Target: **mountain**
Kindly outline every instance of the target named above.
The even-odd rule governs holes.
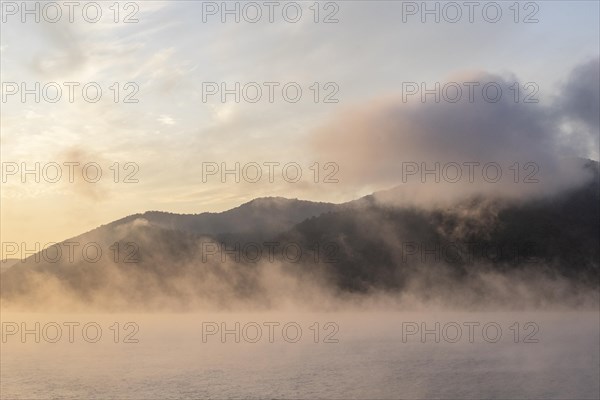
[[[7,270],[11,267],[18,263],[21,260],[19,259],[15,259],[10,258],[6,259],[0,260],[0,273],[2,273]]]
[[[206,253],[211,253],[225,241],[241,243],[262,243],[262,239],[292,228],[297,223],[307,218],[335,208],[333,204],[272,197],[256,199],[231,210],[220,213],[208,213],[185,215],[153,211],[126,217],[64,241],[29,257],[7,272],[0,282],[0,294],[7,299],[30,295],[37,289],[39,280],[51,282],[61,291],[65,290],[78,299],[89,302],[98,293],[112,293],[126,301],[143,301],[139,293],[170,295],[184,299],[180,284],[177,288],[170,287],[181,281],[211,283],[210,291],[219,286],[237,296],[252,289],[252,268],[226,270],[219,254],[202,257]]]
[[[308,296],[316,288],[334,295],[346,293],[417,293],[422,297],[441,294],[446,300],[469,292],[483,299],[496,296],[515,297],[514,293],[543,301],[554,296],[559,302],[567,293],[598,289],[600,274],[600,191],[597,162],[587,161],[584,166],[593,176],[587,183],[550,196],[521,199],[471,196],[449,208],[405,206],[393,199],[401,188],[377,193],[340,205],[279,198],[259,198],[226,212],[185,215],[153,211],[129,216],[100,227],[32,256],[2,274],[0,296],[9,301],[45,302],[45,297],[60,293],[72,301],[121,307],[131,304],[177,305],[192,304],[200,299],[219,305],[259,301],[273,303],[273,292],[281,299],[290,296]],[[97,258],[82,251],[89,244],[102,252]],[[70,260],[67,242],[79,243]],[[557,292],[534,289],[543,282]]]
[[[110,227],[128,223],[138,219],[147,220],[149,224],[166,229],[183,231],[191,233],[207,235],[216,237],[243,238],[247,236],[269,238],[276,234],[289,229],[307,218],[335,209],[336,205],[329,203],[314,202],[278,197],[269,197],[265,198],[259,198],[227,211],[219,213],[179,214],[155,211],[151,211],[141,214],[132,215],[109,224]]]
[[[414,275],[428,275],[428,280],[445,280],[460,281],[483,271],[491,271],[509,274],[538,272],[592,287],[600,287],[600,188],[597,162],[585,160],[576,164],[590,173],[591,179],[585,184],[550,196],[525,200],[471,197],[450,208],[399,207],[394,195],[402,188],[396,188],[360,199],[335,212],[330,212],[305,220],[277,238],[282,242],[299,243],[304,247],[310,247],[311,243],[327,243],[335,254],[335,262],[330,264],[329,276],[336,286],[350,291],[366,291],[373,287],[396,290],[401,290],[414,281]]]
[[[448,274],[455,279],[460,279],[484,267],[504,272],[522,269],[551,271],[558,275],[584,284],[597,285],[599,277],[600,254],[599,250],[600,236],[598,228],[600,199],[597,184],[591,184],[550,199],[533,200],[524,203],[492,201],[476,197],[450,210],[427,210],[415,208],[401,208],[375,202],[365,202],[359,208],[327,213],[304,221],[277,238],[284,243],[300,243],[307,248],[312,243],[328,243],[335,253],[336,262],[331,264],[331,274],[337,286],[349,290],[365,291],[374,286],[400,290],[413,274],[427,270]]]

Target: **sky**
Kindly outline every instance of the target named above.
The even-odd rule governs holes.
[[[21,11],[21,2],[2,1],[0,39],[2,97],[0,117],[2,170],[1,211],[1,242],[46,243],[64,240],[130,214],[152,210],[185,213],[224,211],[257,197],[274,196],[334,202],[347,201],[400,183],[397,160],[458,160],[547,161],[563,155],[598,159],[598,110],[599,3],[595,1],[556,1],[520,2],[516,17],[513,2],[496,2],[502,13],[494,24],[494,9],[481,2],[470,23],[467,8],[461,8],[462,17],[453,23],[455,9],[441,2],[439,23],[430,14],[423,23],[419,2],[365,1],[311,2],[274,2],[271,23],[265,2],[254,2],[255,8],[229,1],[227,7],[240,7],[239,23],[233,14],[223,13],[223,2],[177,1],[96,2],[82,11],[86,2],[80,2],[70,22],[65,4],[59,2],[61,18],[52,7],[40,12],[40,23]],[[435,82],[497,82],[504,88],[502,101],[493,104],[482,100],[434,103],[432,95],[419,102],[419,94],[404,102],[408,81],[435,87]],[[222,82],[231,91],[239,82],[239,103],[232,93],[221,99]],[[33,93],[22,98],[21,88],[34,88],[40,84],[40,102]],[[240,162],[240,183],[233,174],[220,175],[222,167],[232,170]],[[88,98],[94,100],[96,86],[103,91],[97,102],[85,101],[81,88],[86,85]],[[23,167],[33,169],[40,162],[40,176],[22,174]],[[511,100],[515,82],[519,88],[519,103]],[[257,164],[263,178],[255,182]],[[63,96],[53,103],[58,86]],[[524,104],[527,94],[538,102]],[[73,87],[73,102],[69,101],[69,87]],[[259,87],[263,97],[254,102]],[[62,175],[55,180],[58,164]]]

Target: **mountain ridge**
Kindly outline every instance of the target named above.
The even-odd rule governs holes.
[[[153,211],[130,215],[70,239],[81,242],[94,242],[107,251],[104,259],[91,263],[80,257],[69,264],[62,259],[57,263],[41,262],[33,256],[2,273],[0,296],[13,300],[28,295],[44,280],[50,280],[60,290],[82,301],[104,302],[121,297],[125,303],[147,301],[155,296],[183,301],[205,296],[227,303],[232,297],[243,302],[268,297],[266,293],[286,291],[277,286],[283,282],[297,282],[291,287],[307,293],[306,281],[331,293],[370,293],[374,291],[401,293],[436,291],[452,298],[456,290],[477,293],[483,297],[504,296],[512,287],[496,293],[497,288],[481,277],[490,275],[520,281],[509,286],[519,288],[524,275],[536,276],[527,285],[542,279],[565,282],[564,287],[599,288],[600,238],[597,228],[600,217],[600,197],[597,162],[591,162],[596,179],[549,197],[524,200],[470,197],[450,208],[419,208],[381,200],[381,191],[340,205],[274,197],[256,199],[221,213],[177,214]],[[247,253],[248,249],[263,256],[257,262]],[[536,292],[536,296],[543,300],[552,294]],[[112,259],[114,246],[122,252]],[[499,254],[485,254],[490,247]]]

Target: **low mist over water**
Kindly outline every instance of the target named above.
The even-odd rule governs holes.
[[[193,397],[212,398],[516,398],[598,399],[600,366],[599,319],[597,312],[519,312],[515,313],[413,312],[286,313],[128,314],[67,314],[47,315],[3,313],[2,322],[21,321],[33,332],[36,320],[40,323],[40,343],[35,343],[34,333],[28,333],[23,344],[19,333],[7,336],[2,343],[2,398],[101,398],[146,399]],[[41,331],[51,322],[62,325],[63,337],[55,343],[49,343]],[[69,343],[68,330],[64,322],[80,322],[78,327],[73,326],[73,343]],[[98,340],[90,322],[102,327],[102,336]],[[45,335],[54,340],[55,330],[48,325]],[[115,344],[116,321],[119,325],[120,336]],[[84,324],[90,324],[85,337],[82,332]],[[136,327],[123,328],[128,321]]]

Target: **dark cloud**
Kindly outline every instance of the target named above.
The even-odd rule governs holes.
[[[469,73],[442,83],[457,82],[463,89],[463,94],[457,102],[444,101],[444,96],[437,103],[431,94],[423,101],[418,94],[404,99],[402,95],[374,100],[364,106],[351,108],[336,116],[312,134],[311,144],[321,158],[334,160],[339,163],[343,183],[383,187],[405,183],[416,183],[410,186],[410,196],[423,201],[423,195],[448,198],[485,191],[508,195],[545,194],[579,183],[588,178],[586,174],[574,176],[570,167],[566,165],[563,157],[585,157],[593,153],[582,151],[591,135],[598,144],[598,108],[592,109],[589,104],[598,104],[598,79],[592,75],[599,62],[595,61],[576,68],[564,88],[564,95],[550,105],[539,102],[524,102],[534,91],[521,83],[517,102],[514,87],[517,78],[483,73]],[[426,184],[422,184],[420,171],[404,182],[402,173],[409,161],[432,168],[437,161],[442,167],[452,162],[462,165],[463,180],[451,183],[443,179],[437,184],[433,175],[426,177]],[[495,162],[501,167],[503,175],[499,182],[491,183],[481,177],[484,164]],[[564,130],[564,118],[583,120],[588,130],[581,131],[572,126],[567,136]],[[482,87],[489,82],[502,89],[502,96],[495,102],[495,89],[490,85],[488,100],[482,96]],[[467,180],[468,168],[464,166],[464,162],[480,162],[475,169],[474,183]],[[471,100],[464,82],[478,82]],[[531,173],[538,183],[524,182],[524,177]],[[514,163],[518,163],[519,175],[515,184]],[[525,167],[527,163],[535,163],[534,167]],[[449,92],[448,98],[453,97],[455,92]]]
[[[574,68],[563,87],[561,97],[555,106],[556,113],[562,116],[563,120],[574,125],[577,134],[574,138],[569,135],[566,146],[574,148],[583,153],[587,152],[593,154],[593,151],[597,151],[599,146],[600,118],[600,59],[596,58]]]

